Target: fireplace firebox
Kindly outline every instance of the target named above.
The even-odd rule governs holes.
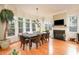
[[[65,42],[65,30],[55,30],[53,31],[54,37],[54,39],[64,40]]]

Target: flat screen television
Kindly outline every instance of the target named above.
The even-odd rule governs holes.
[[[54,25],[64,25],[64,19],[58,19],[60,20],[55,20],[54,23]]]

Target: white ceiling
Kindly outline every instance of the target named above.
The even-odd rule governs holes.
[[[8,5],[7,4],[8,8],[13,8],[17,9],[16,12],[20,13],[21,11],[24,15],[27,14],[32,15],[36,15],[36,8],[38,8],[39,15],[42,16],[50,16],[54,14],[55,13],[66,10],[77,8],[79,8],[79,5],[74,5],[76,4],[72,5],[70,5],[66,4],[68,5],[64,4],[17,4],[15,5]]]

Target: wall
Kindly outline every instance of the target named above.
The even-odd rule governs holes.
[[[0,22],[0,40],[4,39],[3,38],[3,30],[1,20]]]
[[[76,8],[72,9],[71,9],[67,11],[67,20],[68,18],[67,26],[69,29],[69,17],[72,16],[77,16],[78,17],[77,26],[77,32],[70,32],[68,29],[68,38],[74,37],[72,38],[77,38],[77,33],[79,33],[79,7]]]
[[[64,25],[66,25],[66,14],[67,16],[66,12],[62,13],[61,13],[53,16],[53,20],[65,19],[64,20]],[[54,29],[60,28],[61,30],[66,28],[64,27],[66,26],[54,26]]]
[[[12,36],[7,36],[8,39],[12,42],[18,41],[19,40],[18,35],[19,33],[18,33],[18,17],[14,17],[15,18],[15,35]],[[45,21],[46,21],[46,23],[52,23],[51,18],[45,18],[45,20],[43,21],[42,20],[39,21],[41,22],[41,33],[42,31],[45,31]],[[25,18],[23,17],[23,33],[26,33],[26,24],[25,21],[27,18]],[[33,31],[32,31],[32,24],[30,24],[30,30],[29,33],[32,33]],[[38,31],[38,27],[36,27],[36,31]],[[50,36],[52,36],[52,32],[50,33]],[[28,18],[28,19],[33,20],[34,19]],[[32,23],[32,21],[29,22]],[[51,30],[50,30],[51,31]]]
[[[68,24],[67,23],[67,13],[65,12],[60,13],[55,15],[53,15],[53,20],[65,19],[64,20],[64,24],[65,25],[59,26],[53,26],[53,30],[65,30],[66,38],[65,40],[69,39],[67,37],[67,32],[68,34],[67,29],[67,27],[65,26],[63,26]]]
[[[4,39],[3,38],[3,26],[0,20],[0,40]],[[4,7],[5,6],[1,4],[0,7],[0,13],[1,11]]]
[[[61,13],[53,16],[53,19],[56,20],[61,19],[65,19],[66,13],[64,12],[65,13]]]
[[[13,36],[7,36],[7,40],[8,39],[12,42],[19,40],[18,39],[18,17],[22,17],[24,21],[25,22],[25,19],[29,19],[34,20],[35,18],[33,17],[37,17],[35,15],[31,15],[23,11],[25,9],[23,8],[18,8],[21,6],[9,5],[0,5],[0,11],[4,8],[6,8],[12,10],[15,16],[14,19],[15,17],[15,29],[16,27],[15,31],[15,35]],[[1,23],[0,24],[0,39],[3,38],[3,31],[1,30],[3,30],[2,26],[3,27]],[[44,31],[45,30],[44,23],[42,20],[42,17],[40,17],[41,25],[42,23],[41,28],[42,26],[41,30]],[[25,23],[23,25],[23,32],[25,33],[26,32],[25,27]],[[45,17],[45,19],[48,19],[47,23],[50,19],[50,17]],[[29,32],[32,32],[32,28],[31,31]],[[30,12],[30,11],[29,10],[29,12]],[[38,29],[37,28],[37,30],[38,30]]]
[[[77,38],[77,33],[79,33],[79,7],[75,8],[74,8],[66,10],[66,12],[59,13],[55,15],[53,15],[53,19],[55,20],[63,18],[65,19],[65,23],[66,27],[62,26],[54,26],[53,29],[55,29],[66,30],[66,40],[69,40],[71,38]],[[70,32],[69,29],[69,17],[71,16],[77,16],[78,17],[77,28],[77,32]]]

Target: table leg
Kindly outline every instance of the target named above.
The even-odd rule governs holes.
[[[39,44],[41,47],[41,41],[39,39]]]
[[[38,47],[38,43],[36,43],[36,50]]]
[[[22,41],[20,47],[21,49],[22,46]]]
[[[42,40],[42,45],[43,43],[43,38]]]
[[[49,41],[49,36],[48,38],[48,43]]]
[[[30,39],[29,41],[29,49],[31,50],[32,45],[32,41]]]
[[[77,41],[77,44],[79,44],[79,41]]]
[[[44,37],[44,43],[48,42],[47,41],[47,38]]]
[[[23,44],[23,51],[25,48],[25,44]]]

